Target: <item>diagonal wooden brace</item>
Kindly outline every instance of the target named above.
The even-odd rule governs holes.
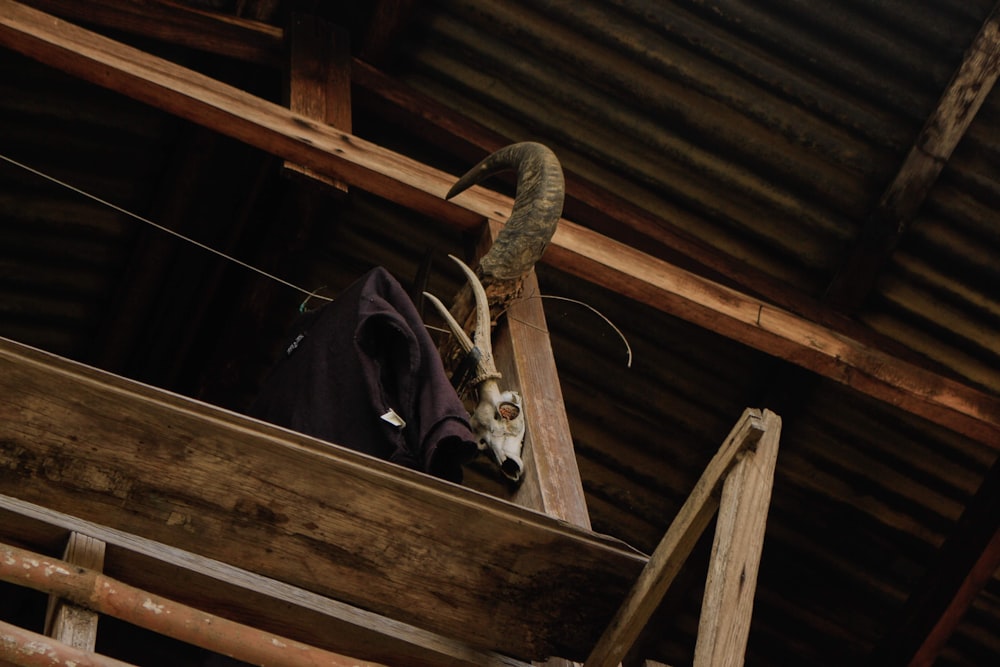
[[[722,487],[722,510],[716,536],[699,633],[700,654],[696,653],[695,665],[722,664],[714,661],[716,645],[724,638],[726,655],[739,657],[724,664],[742,664],[756,575],[780,432],[780,418],[772,412],[747,409],[710,462],[614,617],[585,662],[586,667],[617,667],[653,613],[720,505],[719,491]],[[733,585],[738,586],[739,610],[735,615],[721,603]],[[752,527],[739,524],[748,512],[757,519]],[[698,658],[708,652],[708,661]]]

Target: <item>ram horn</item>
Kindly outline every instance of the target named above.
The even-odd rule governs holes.
[[[549,148],[537,142],[521,142],[502,148],[488,156],[459,179],[447,194],[448,199],[497,173],[512,169],[517,171],[516,193],[511,215],[489,251],[480,261],[481,276],[504,280],[517,280],[532,269],[549,244],[562,213],[565,188],[563,173],[559,161]]]

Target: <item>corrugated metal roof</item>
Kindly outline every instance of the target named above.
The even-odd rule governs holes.
[[[537,139],[553,147],[571,176],[613,193],[654,221],[646,230],[632,230],[609,211],[602,231],[652,254],[668,254],[670,234],[678,234],[715,253],[719,278],[747,292],[768,294],[757,278],[819,305],[994,4],[981,0],[871,0],[746,2],[730,0],[576,2],[440,0],[421,4],[400,24],[391,58],[375,64],[420,95],[509,140]],[[553,299],[544,302],[593,526],[651,551],[739,413],[748,405],[779,405],[785,424],[747,659],[749,665],[860,665],[890,638],[907,602],[935,571],[937,557],[997,461],[997,443],[979,442],[545,265],[538,270],[542,292],[586,302],[619,327],[635,353],[629,369],[622,340],[609,325],[583,306]],[[333,197],[280,174],[276,162],[256,152],[210,147],[163,113],[60,74],[6,50],[0,52],[0,151],[141,214],[173,214],[243,258],[309,288],[334,294],[372,264],[382,264],[407,283],[428,251],[436,257],[430,291],[450,295],[460,279],[442,258],[463,246],[462,234],[358,191]],[[236,406],[247,399],[302,297],[209,261],[188,272],[189,255],[150,248],[141,223],[0,163],[0,334],[84,360],[118,352],[120,367],[177,390]],[[1000,234],[997,224],[1000,195],[1000,103],[992,92],[935,183],[861,309],[847,315],[925,358],[928,366],[995,396],[1000,392]],[[632,656],[683,664],[691,661],[707,546],[703,544]],[[973,603],[937,664],[986,666],[1000,657],[1000,579],[994,576]],[[355,110],[357,131],[379,143],[457,171],[468,161],[406,126],[363,107]],[[208,58],[214,72],[277,90],[278,71]],[[472,468],[468,484],[499,494],[504,489],[485,469]],[[356,29],[367,7],[323,9]],[[163,264],[143,288],[136,269],[155,260]],[[188,3],[238,15],[245,3]],[[287,7],[254,7],[279,26]],[[154,338],[134,299],[164,327]],[[213,366],[212,355],[238,344],[223,366]]]

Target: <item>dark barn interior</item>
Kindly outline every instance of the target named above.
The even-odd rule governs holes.
[[[1000,6],[988,0],[838,0],[834,2],[714,0],[551,0],[327,2],[296,0],[0,0],[0,337],[229,410],[245,411],[278,351],[308,292],[332,298],[371,267],[384,266],[408,289],[451,296],[463,281],[447,254],[466,256],[481,234],[483,218],[421,191],[412,163],[457,177],[488,153],[517,140],[543,142],[559,156],[567,179],[564,223],[536,271],[541,299],[592,530],[651,554],[745,407],[766,408],[782,416],[781,440],[745,659],[747,665],[936,665],[960,667],[1000,665],[1000,100],[991,90],[1000,69]],[[192,82],[103,64],[106,47],[66,37],[69,25],[335,128],[328,162],[299,166],[287,147],[298,138],[270,128],[268,107],[237,112]],[[707,532],[631,649],[624,665],[692,664],[711,545]],[[232,664],[109,621],[98,650],[140,664]],[[2,583],[0,619],[38,628],[46,598]],[[321,66],[329,106],[316,112],[295,99],[294,78]],[[484,460],[466,468],[465,485],[503,500],[512,492]],[[64,545],[45,532],[20,532],[16,522],[0,529],[3,538],[58,557]],[[511,196],[513,179],[498,176],[483,187]],[[17,484],[2,476],[4,495],[17,496]]]

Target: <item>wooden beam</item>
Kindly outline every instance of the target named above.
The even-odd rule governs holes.
[[[524,478],[508,499],[517,504],[543,512],[587,529],[591,526],[582,483],[542,303],[539,298],[522,298],[513,302],[494,331],[493,350],[498,369],[503,375],[504,386],[518,391],[523,399],[527,427],[524,452]],[[476,252],[478,258],[486,253],[502,228],[502,223],[490,221],[486,226]],[[524,279],[521,296],[528,297],[540,294],[536,273],[532,270]]]
[[[443,198],[455,177],[346,133],[339,132],[283,108],[166,61],[79,28],[9,0],[0,0],[0,44],[255,146],[280,157],[294,161],[430,216],[470,230],[486,219],[507,219],[511,199],[476,187],[447,202]],[[542,261],[771,355],[777,356],[904,410],[1000,449],[1000,399],[905,362],[775,306],[695,275],[564,219]]]
[[[46,622],[46,635],[66,644],[85,651],[94,651],[97,637],[98,615],[94,612],[53,595],[50,599]],[[104,566],[105,545],[102,541],[78,532],[71,532],[63,556],[67,563],[100,572]]]
[[[474,649],[463,643],[318,595],[314,593],[164,544],[0,494],[0,538],[42,551],[72,530],[95,536],[107,545],[106,572],[131,585],[213,613],[318,647],[392,665],[410,665],[417,667],[527,667],[526,663],[499,654]]]
[[[199,9],[177,2],[137,2],[133,0],[25,0],[24,4],[67,19],[143,36],[205,52],[276,68],[281,66],[285,60],[284,29],[266,23]]]
[[[352,132],[351,85],[351,58],[348,32],[318,17],[295,12],[292,16],[288,33],[290,57],[289,70],[289,107],[292,111],[348,133]],[[286,160],[285,168],[321,182],[345,193],[348,185]]]
[[[536,273],[533,269],[522,281],[522,296],[527,297],[515,300],[506,310],[506,315],[494,331],[493,349],[498,369],[503,375],[504,387],[519,391],[523,399],[526,427],[523,455],[524,468],[521,483],[508,497],[512,502],[540,511],[586,529],[591,527],[590,518],[546,321],[541,300],[530,296],[540,294]],[[483,257],[502,229],[502,223],[489,220],[477,250],[477,257]],[[572,667],[577,664],[557,656],[546,662],[544,667]]]
[[[780,358],[860,392],[1000,449],[1000,400],[882,352],[794,314],[682,270],[575,225],[561,223],[543,260],[565,271],[758,350]]]
[[[766,300],[840,333],[922,367],[933,368],[933,363],[897,342],[879,334],[764,273],[707,246],[674,228],[670,221],[654,216],[627,200],[567,170],[565,211],[575,220],[577,215],[590,228],[631,245],[641,246],[667,262],[732,286],[745,285]],[[352,78],[358,104],[392,122],[403,125],[430,143],[471,162],[513,141],[458,114],[449,108],[385,75],[366,62],[355,58],[352,65]],[[219,30],[224,33],[230,22],[236,21],[246,33],[245,41],[265,45],[276,54],[280,54],[285,32],[270,25],[247,21],[218,13],[179,7],[186,23],[197,17],[197,25],[187,37],[157,30],[160,24],[115,19],[117,13],[99,12],[92,15],[67,0],[32,0],[28,4],[44,4],[58,10],[57,14],[182,45],[235,57],[240,55],[225,50],[225,44],[200,38],[202,34]],[[83,0],[84,5],[109,3],[116,5],[127,0]],[[279,69],[284,61],[276,57],[265,63]]]
[[[975,599],[992,579],[1000,566],[1000,529],[998,529],[969,570],[935,623],[925,637],[909,662],[909,667],[931,667],[946,647],[955,630]]]
[[[185,549],[487,649],[527,659],[583,656],[646,560],[616,541],[514,505],[371,457],[0,339],[0,484],[0,492]]]
[[[502,388],[516,390],[522,395],[526,426],[523,454],[523,474],[520,484],[514,489],[506,487],[511,501],[589,529],[591,524],[583,487],[541,299],[531,297],[540,294],[536,275],[533,269],[522,279],[522,297],[511,302],[493,332],[493,351],[498,370],[502,373]],[[502,228],[502,223],[492,220],[485,225],[474,253],[477,259],[486,254]],[[460,322],[471,318],[471,294],[467,287],[461,290],[452,311]],[[571,667],[575,664],[562,658],[551,658],[544,667]]]
[[[937,556],[924,575],[912,589],[913,593],[884,638],[872,651],[866,664],[872,667],[890,664],[920,666],[931,665],[944,648],[949,638],[976,597],[991,579],[1000,565],[1000,458],[988,472],[975,496],[970,499],[953,532],[938,551]]]
[[[781,433],[781,419],[774,412],[765,411],[761,420],[764,432],[756,446],[744,452],[726,478],[723,487],[707,582],[703,600],[693,664],[697,667],[740,667],[744,662],[754,599]]]
[[[670,263],[731,285],[750,285],[756,294],[775,304],[856,339],[917,364],[929,362],[897,342],[880,335],[793,289],[771,276],[699,242],[671,224],[597,184],[566,171],[566,212],[591,228],[632,245],[641,245]],[[61,16],[161,40],[178,45],[279,68],[283,67],[284,30],[271,25],[206,10],[196,10],[179,4],[157,5],[157,11],[174,12],[177,16],[166,17],[137,15],[132,0],[29,0],[25,4],[41,7]],[[368,110],[400,125],[456,156],[472,162],[513,141],[462,116],[437,101],[404,86],[357,57],[352,63],[352,82],[358,91],[357,102]],[[378,30],[394,30],[410,10],[408,0],[385,0],[384,7],[373,11],[373,25],[382,11],[389,13],[388,23]],[[228,40],[212,38],[238,28],[241,32],[233,47]],[[248,48],[255,57],[243,53]]]
[[[738,456],[749,448],[754,448],[774,422],[765,422],[759,410],[748,409],[743,414],[708,465],[652,555],[629,594],[601,636],[585,663],[586,667],[617,667],[639,635],[660,602],[719,506],[718,492]]]
[[[590,521],[581,478],[545,319],[541,299],[518,299],[508,310],[505,324],[500,327],[494,347],[499,369],[507,379],[511,379],[523,396],[527,427],[525,480],[511,497],[512,502],[533,508],[589,530]],[[537,280],[533,271],[524,281],[524,295],[539,294]]]
[[[828,288],[827,297],[830,302],[847,310],[853,310],[860,306],[874,287],[877,277],[925,200],[929,192],[1000,75],[1000,3],[990,13],[933,111],[927,120],[895,178],[883,194],[844,266]]]

